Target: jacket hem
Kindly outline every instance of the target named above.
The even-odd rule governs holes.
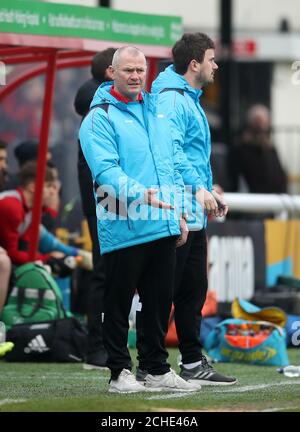
[[[141,244],[150,242],[161,239],[162,238],[175,236],[179,236],[180,235],[179,231],[178,233],[170,233],[170,231],[164,231],[166,232],[158,233],[144,237],[143,237],[132,240],[126,242],[122,242],[118,244],[111,247],[107,247],[101,248],[101,246],[100,247],[101,251],[101,255],[102,255],[118,250],[126,248],[135,246]],[[101,245],[101,241],[100,240],[100,245]]]

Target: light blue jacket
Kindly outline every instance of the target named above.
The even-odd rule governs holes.
[[[182,148],[188,159],[198,174],[202,181],[202,185],[207,191],[212,191],[212,174],[210,162],[211,148],[211,140],[208,122],[205,113],[200,104],[200,98],[203,91],[191,87],[183,76],[176,73],[172,65],[162,71],[152,85],[152,93],[158,93],[165,89],[173,89],[160,93],[159,102],[170,121],[173,138]],[[207,217],[200,219],[195,212],[196,206],[195,199],[192,204],[189,196],[189,205],[188,209],[189,221],[189,229],[194,230],[200,229],[207,224]],[[185,178],[184,179],[185,184],[188,185]],[[174,89],[180,89],[180,92]]]
[[[179,194],[183,192],[184,184],[178,169],[186,169],[186,175],[190,174],[191,180],[195,183],[199,182],[198,176],[189,165],[184,168],[185,156],[180,147],[176,148],[172,140],[168,122],[165,116],[157,112],[157,95],[143,94],[143,102],[131,102],[127,104],[116,99],[109,92],[112,83],[104,83],[98,89],[91,104],[91,110],[82,123],[79,134],[82,149],[93,176],[95,187],[99,186],[97,190],[97,207],[98,229],[101,253],[103,254],[116,250],[156,240],[161,238],[180,234],[178,217],[181,210],[181,198],[177,201]],[[158,198],[164,201],[175,205],[176,210],[165,210],[157,209],[142,203],[145,190],[151,187],[159,189]],[[117,207],[115,203],[114,195],[117,200]]]
[[[39,251],[40,252],[44,254],[56,251],[62,252],[63,254],[71,256],[77,256],[79,253],[78,249],[74,247],[67,245],[63,243],[55,236],[50,232],[42,225],[40,225]]]

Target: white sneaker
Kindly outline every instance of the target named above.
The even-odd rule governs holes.
[[[183,379],[178,375],[171,369],[170,371],[162,375],[155,375],[147,374],[145,381],[145,387],[150,391],[156,391],[161,392],[159,391],[178,392],[192,392],[200,390],[202,388],[198,383],[197,385],[188,382]]]
[[[109,384],[109,387],[108,392],[113,393],[130,393],[143,392],[147,391],[144,385],[143,385],[138,382],[137,382],[135,377],[129,370],[125,369],[123,369],[117,379],[118,380],[111,380]]]

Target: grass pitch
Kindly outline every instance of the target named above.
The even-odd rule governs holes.
[[[288,378],[277,372],[275,367],[251,366],[242,364],[220,363],[215,365],[216,369],[222,373],[237,376],[238,384],[231,386],[202,386],[201,392],[189,394],[150,393],[127,395],[112,395],[107,392],[107,388],[109,373],[105,371],[84,371],[81,364],[8,363],[0,360],[0,412],[139,412],[150,412],[235,411],[295,411],[300,412],[300,378]],[[300,364],[300,349],[290,349],[289,356],[291,364]],[[170,361],[174,370],[179,371],[175,361],[179,353],[175,348],[170,351]],[[132,358],[135,358],[135,351],[132,350]]]

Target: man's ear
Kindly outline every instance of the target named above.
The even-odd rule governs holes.
[[[106,70],[106,75],[109,80],[113,80],[114,78],[115,69],[114,69],[111,64]]]
[[[105,76],[108,80],[112,81],[113,79],[114,74],[114,70],[112,66],[110,64],[110,67],[109,65],[105,71]]]
[[[189,70],[194,72],[199,70],[198,69],[199,62],[198,62],[194,59],[192,60],[191,61],[188,68],[191,69]]]

